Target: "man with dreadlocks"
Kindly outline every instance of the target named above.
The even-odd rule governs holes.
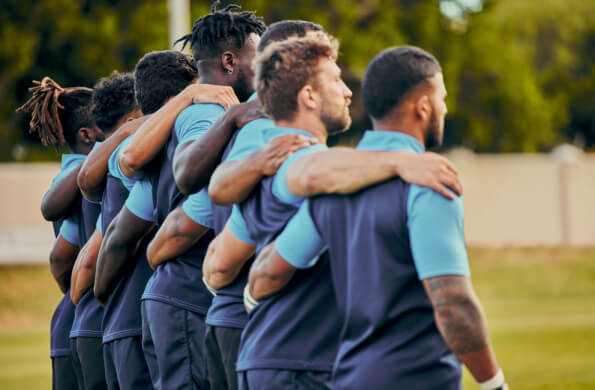
[[[213,235],[209,228],[211,223],[206,217],[199,220],[204,229],[196,244],[182,255],[151,266],[157,266],[146,287],[142,298],[143,346],[154,388],[209,388],[206,370],[204,339],[205,315],[211,302],[211,295],[202,284],[201,264],[208,244]],[[149,185],[139,186],[138,192],[133,189],[124,208],[142,219],[145,214],[144,210],[156,208],[157,225],[161,225],[169,213],[182,203],[183,196],[175,184],[172,168],[175,153],[182,145],[199,137],[225,112],[223,106],[212,104],[195,104],[182,111],[176,118],[173,129],[160,126],[142,128],[134,136],[131,141],[119,154],[119,164],[127,177],[137,177],[141,169],[150,171],[147,176]],[[181,39],[192,46],[201,83],[230,86],[241,101],[246,100],[252,92],[252,72],[250,67],[260,35],[265,29],[264,23],[251,12],[233,12],[238,6],[229,6],[197,19],[192,32]],[[155,160],[161,149],[163,154]]]
[[[34,96],[16,111],[32,112],[29,132],[38,134],[45,147],[51,145],[57,148],[66,144],[72,153],[62,155],[62,169],[53,182],[52,187],[80,163],[91,149],[96,139],[103,139],[103,134],[95,125],[91,112],[92,89],[83,87],[62,88],[49,77],[44,77],[41,82],[34,81],[34,85],[30,90]],[[60,288],[65,294],[55,311],[51,323],[51,347],[50,356],[52,360],[52,385],[54,389],[77,389],[77,382],[72,373],[74,368],[69,343],[69,334],[72,324],[75,308],[71,301],[69,292],[72,261],[65,263],[56,259],[75,258],[71,256],[51,256],[50,261],[50,270]],[[65,219],[54,220],[54,232],[57,237]],[[59,250],[73,253],[76,247],[67,241]],[[74,217],[80,217],[78,212]]]

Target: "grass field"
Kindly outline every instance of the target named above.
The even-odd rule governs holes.
[[[543,249],[470,250],[473,282],[487,314],[494,347],[512,389],[551,390],[595,389],[595,250],[565,249]],[[60,297],[59,291],[51,279],[47,266],[0,267],[0,389],[50,389],[49,324],[52,312]],[[464,389],[477,389],[467,372],[464,381]]]

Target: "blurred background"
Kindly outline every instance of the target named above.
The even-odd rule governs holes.
[[[369,124],[361,103],[360,84],[365,68],[374,55],[388,46],[407,44],[419,46],[434,54],[441,63],[448,92],[448,105],[443,152],[456,164],[462,177],[465,194],[465,230],[475,286],[487,312],[495,348],[513,389],[595,389],[595,226],[595,0],[301,0],[297,1],[235,0],[246,10],[254,10],[269,23],[285,19],[306,19],[320,24],[341,41],[340,63],[346,81],[353,91],[353,128],[330,143],[354,145]],[[27,131],[29,117],[13,112],[27,99],[30,82],[49,75],[62,86],[93,86],[98,78],[109,75],[112,70],[131,71],[142,55],[150,51],[169,49],[174,39],[189,31],[193,21],[210,10],[209,0],[2,0],[0,8],[0,263],[10,264],[0,267],[0,389],[49,388],[49,319],[60,295],[45,266],[53,238],[49,224],[40,218],[40,199],[57,171],[61,151],[46,149]],[[476,388],[466,375],[464,388]]]

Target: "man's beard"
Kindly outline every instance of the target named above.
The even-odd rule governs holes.
[[[443,139],[443,131],[440,130],[440,124],[436,116],[434,107],[432,107],[432,112],[429,123],[426,129],[425,144],[425,148],[429,149],[441,146]]]
[[[233,86],[234,91],[240,102],[246,101],[251,95],[254,92],[250,90],[250,85],[248,81],[244,72],[240,68],[236,81]]]
[[[325,126],[327,131],[327,135],[332,135],[340,133],[346,131],[350,127],[352,120],[350,116],[348,106],[346,110],[343,106],[343,111],[339,114],[332,113],[335,115],[328,112],[323,108],[321,115],[321,120]]]

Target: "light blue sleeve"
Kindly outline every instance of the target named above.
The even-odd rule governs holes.
[[[178,147],[187,142],[194,140],[204,133],[225,111],[223,107],[217,104],[193,104],[182,111],[175,120],[174,127],[178,140]]]
[[[119,144],[109,157],[108,162],[108,172],[113,176],[121,181],[128,191],[132,191],[131,190],[134,184],[142,175],[142,170],[138,170],[137,174],[140,175],[133,179],[126,176],[121,169],[119,164],[118,157],[121,151],[131,142],[133,135],[130,135]]]
[[[141,219],[152,222],[155,222],[152,189],[151,181],[145,180],[139,180],[134,185],[125,203],[128,210]]]
[[[97,219],[96,225],[96,229],[101,233],[103,234],[102,225],[102,214],[100,213]]]
[[[77,217],[68,217],[62,224],[60,230],[60,235],[67,241],[73,245],[80,247],[81,245],[79,233],[79,221]]]
[[[213,217],[211,200],[208,195],[208,190],[206,186],[203,189],[196,193],[190,195],[183,203],[182,207],[185,214],[196,223],[209,228],[213,228]]]
[[[460,275],[469,276],[470,272],[464,236],[464,218],[463,199],[459,197],[453,200],[448,200],[433,190],[411,184],[407,208],[408,212],[408,226],[412,253],[418,276],[420,280],[441,275]]]
[[[274,127],[274,123],[271,119],[261,118],[248,123],[240,130],[230,151],[225,161],[233,161],[243,159],[251,153],[264,146],[265,142],[263,135],[263,129]]]
[[[317,144],[312,145],[299,150],[289,157],[280,167],[274,177],[272,191],[277,198],[283,202],[296,205],[302,202],[303,197],[294,195],[287,186],[286,175],[288,169],[294,161],[303,156],[313,153],[328,150],[327,145]]]
[[[255,245],[255,241],[251,239],[246,223],[237,205],[234,204],[232,210],[231,216],[228,220],[228,225],[231,232],[236,238],[248,244]]]
[[[74,169],[78,167],[84,160],[86,156],[84,155],[78,155],[74,154],[70,155],[66,162],[63,162],[61,168],[60,172],[54,177],[52,181],[52,185],[63,178],[67,175]]]
[[[326,246],[319,234],[314,224],[309,211],[309,201],[306,199],[301,205],[299,210],[290,220],[287,225],[276,240],[276,246],[279,253],[289,264],[297,268],[310,268],[316,264],[321,254],[326,250]]]

